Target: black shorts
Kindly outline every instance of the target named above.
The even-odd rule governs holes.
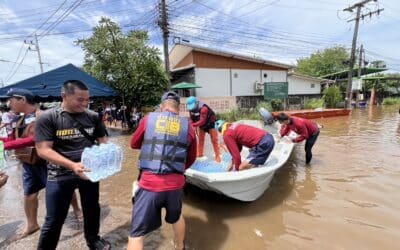
[[[135,200],[132,212],[132,218],[130,236],[133,237],[138,237],[146,235],[148,233],[157,229],[161,226],[161,209],[165,207],[166,211],[165,221],[168,223],[173,224],[177,222],[181,216],[182,204],[182,197],[183,193],[182,189],[162,192],[152,192],[139,188],[135,196]]]
[[[41,160],[41,164],[35,166],[24,163],[22,165],[23,169],[22,170],[22,179],[23,183],[24,195],[27,196],[35,193],[39,191],[44,188],[45,188],[47,181],[47,167],[45,162]]]

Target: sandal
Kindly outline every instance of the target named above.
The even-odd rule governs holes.
[[[90,249],[91,250],[110,250],[111,248],[111,244],[107,241],[103,239],[99,239],[93,242],[88,245]]]

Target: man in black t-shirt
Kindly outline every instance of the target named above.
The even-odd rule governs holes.
[[[58,242],[63,224],[68,212],[68,207],[75,189],[78,188],[80,193],[84,220],[84,233],[87,244],[90,249],[110,249],[110,244],[99,237],[100,216],[99,193],[99,182],[90,182],[83,172],[88,171],[81,162],[81,156],[84,148],[92,146],[96,140],[101,143],[107,143],[104,125],[96,113],[87,109],[89,101],[89,90],[83,83],[77,80],[71,80],[64,83],[61,93],[63,101],[61,107],[44,111],[37,120],[35,128],[35,138],[36,146],[39,156],[48,161],[48,177],[46,189],[46,202],[47,214],[41,232],[38,249],[55,249]],[[86,135],[81,132],[82,128],[86,131]]]

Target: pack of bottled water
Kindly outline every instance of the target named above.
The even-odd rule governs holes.
[[[113,143],[104,143],[85,148],[82,154],[81,161],[85,168],[90,169],[90,172],[85,172],[85,174],[93,183],[106,178],[120,172],[122,168],[123,152],[121,147]]]
[[[214,159],[208,159],[208,158],[196,160],[194,164],[190,167],[193,169],[203,172],[208,173],[227,172],[229,164],[231,163],[232,159],[231,155],[228,153],[224,152],[222,155],[220,163],[215,162]],[[233,170],[231,171],[234,171],[234,167]]]
[[[4,170],[6,167],[7,166],[5,161],[4,152],[4,145],[3,141],[0,141],[0,171]]]

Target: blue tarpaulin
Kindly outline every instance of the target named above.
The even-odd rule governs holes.
[[[17,82],[17,83],[0,88],[0,96],[4,96],[10,88],[22,88],[27,89],[34,93],[36,97],[45,98],[60,98],[61,88],[64,82],[68,80],[80,80],[88,87],[89,91],[91,97],[111,97],[119,95],[112,88],[88,74],[82,70],[72,64],[69,64],[24,80]]]

